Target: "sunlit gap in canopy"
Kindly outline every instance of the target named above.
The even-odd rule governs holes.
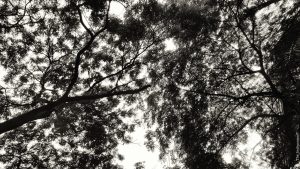
[[[229,150],[225,150],[222,157],[226,163],[232,163],[234,162],[234,158],[236,158],[240,160],[243,159],[247,159],[249,166],[247,166],[251,169],[264,169],[268,167],[266,163],[266,162],[263,161],[257,158],[257,154],[261,148],[263,141],[260,134],[259,134],[255,131],[248,128],[246,129],[247,131],[248,137],[246,141],[246,143],[241,143],[237,145],[238,150],[236,151]]]
[[[169,38],[165,40],[164,43],[166,47],[165,50],[168,51],[173,51],[177,49],[177,47],[173,38]]]
[[[110,15],[112,15],[119,18],[120,19],[124,19],[125,12],[126,8],[125,10],[125,4],[122,4],[122,2],[112,1],[110,5]]]

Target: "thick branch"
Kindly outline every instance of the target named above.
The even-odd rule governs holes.
[[[45,118],[49,116],[57,105],[59,105],[59,103],[58,102],[54,102],[49,104],[32,110],[20,115],[6,121],[2,123],[0,123],[0,134],[4,133],[11,130],[15,129],[18,127],[22,126],[22,125],[35,120]]]
[[[0,123],[0,134],[4,133],[11,130],[15,129],[27,123],[38,119],[42,119],[47,117],[50,116],[56,107],[68,102],[77,102],[91,100],[95,100],[108,97],[123,95],[136,94],[150,87],[150,85],[147,85],[140,88],[136,89],[122,91],[110,92],[105,93],[96,95],[79,96],[73,97],[64,97],[54,102],[50,103],[46,105],[32,110],[18,116],[12,118],[4,122]]]

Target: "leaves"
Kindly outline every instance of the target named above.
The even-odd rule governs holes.
[[[1,45],[0,49],[1,57],[0,63],[4,70],[3,78],[5,82],[5,87],[1,88],[3,99],[1,106],[1,132],[5,128],[12,125],[11,132],[2,135],[1,139],[6,140],[0,144],[5,153],[1,155],[1,160],[7,167],[16,168],[120,168],[113,160],[117,155],[116,149],[119,142],[130,143],[129,133],[134,131],[136,123],[130,123],[123,119],[134,117],[133,108],[125,108],[120,104],[128,100],[135,105],[138,91],[132,90],[141,87],[141,91],[146,89],[148,84],[142,78],[136,79],[141,71],[139,50],[148,45],[150,50],[153,42],[144,40],[144,33],[149,30],[140,21],[128,17],[124,23],[120,20],[113,18],[107,13],[110,2],[101,0],[97,1],[61,1],[52,0],[47,2],[41,1],[29,1],[26,8],[20,3],[24,16],[17,18],[22,15],[12,15],[9,19],[3,16],[3,22],[7,31],[1,32]],[[123,53],[115,47],[116,40],[111,43],[107,41],[111,35],[123,37],[121,44],[125,46]],[[0,3],[4,11],[15,11],[13,3]],[[69,101],[63,101],[67,99],[74,98],[78,96],[85,98],[100,96],[95,99]],[[90,29],[93,35],[87,36],[83,25]],[[130,97],[123,97],[123,91],[130,91]],[[80,20],[79,11],[83,17],[83,21]],[[70,84],[71,79],[75,79],[73,85]],[[64,94],[69,87],[69,95]],[[11,22],[20,19],[15,25]],[[45,119],[39,121],[29,122],[37,119]],[[134,80],[134,86],[129,85]],[[27,115],[34,111],[38,113]],[[130,44],[133,40],[137,44]],[[29,142],[30,147],[26,148]],[[1,30],[3,25],[1,20]],[[74,70],[78,67],[78,71]]]
[[[262,148],[257,156],[266,157],[272,167],[289,168],[296,163],[295,149],[296,139],[291,121],[298,110],[299,105],[297,93],[299,86],[297,80],[299,75],[298,52],[299,25],[298,21],[299,3],[294,2],[288,3],[273,1],[246,3],[246,1],[169,1],[162,4],[154,0],[134,2],[118,1],[127,5],[124,19],[115,18],[109,14],[109,0],[47,1],[9,2],[5,0],[0,4],[1,32],[0,61],[4,84],[1,88],[1,116],[0,131],[10,131],[1,136],[1,146],[6,153],[0,155],[0,161],[13,168],[120,168],[115,162],[115,158],[122,160],[127,158],[118,154],[116,148],[119,143],[130,143],[130,134],[140,122],[134,120],[137,111],[142,110],[144,121],[149,127],[158,126],[147,131],[145,146],[152,151],[159,146],[161,159],[170,156],[175,168],[182,166],[186,168],[247,168],[247,161],[234,159],[231,164],[226,164],[222,158],[223,149],[238,151],[237,146],[246,142],[248,134],[247,130],[253,129],[262,135],[264,140]],[[167,51],[165,41],[171,39],[176,45],[176,49]],[[147,168],[142,161],[135,164],[136,168]],[[273,10],[264,10],[272,4],[276,4]]]

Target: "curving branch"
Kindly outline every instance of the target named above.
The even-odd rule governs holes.
[[[67,88],[63,96],[63,97],[67,97],[71,91],[75,84],[78,78],[79,74],[79,68],[81,61],[81,56],[85,51],[89,49],[93,42],[96,37],[97,36],[92,36],[91,38],[82,49],[78,52],[76,56],[75,63],[74,71],[72,75],[70,83]]]
[[[90,33],[91,37],[90,39],[81,50],[80,49],[76,56],[75,63],[74,71],[72,75],[70,83],[67,88],[64,94],[63,93],[63,97],[68,97],[68,96],[72,89],[75,85],[77,81],[79,74],[79,68],[81,61],[81,57],[84,52],[88,50],[98,35],[106,30],[108,23],[108,17],[110,5],[110,1],[109,0],[108,8],[106,13],[106,17],[104,25],[101,29],[94,34],[88,29],[82,21],[81,14],[80,17],[81,23],[83,24],[86,30]]]

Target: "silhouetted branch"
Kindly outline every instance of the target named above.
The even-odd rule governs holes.
[[[241,61],[241,65],[242,64],[244,68],[248,70],[248,72],[253,72],[253,70],[249,68],[246,64],[243,59],[243,50],[242,52],[239,48],[238,52],[239,60]],[[259,71],[254,71],[257,72]]]
[[[107,27],[108,21],[108,9],[107,11],[106,20],[103,27],[98,31],[94,34],[93,33],[90,39],[82,49],[80,50],[79,51],[76,56],[75,63],[74,71],[72,75],[70,84],[68,86],[63,96],[63,97],[67,97],[71,91],[75,84],[78,78],[79,72],[79,67],[81,60],[81,56],[85,51],[89,49],[89,48],[92,44],[97,36],[101,33],[104,32]]]
[[[32,0],[29,0],[25,5],[23,10],[24,10],[23,14],[21,16],[17,21],[16,23],[10,25],[0,24],[0,28],[9,29],[22,26],[26,24],[27,24],[27,23],[20,25],[21,20],[22,21],[26,14],[27,10],[27,6],[30,2],[31,3]],[[12,15],[10,13],[10,16],[19,15],[16,13]],[[33,22],[28,22],[31,23],[35,23]]]
[[[241,24],[238,20],[237,15],[235,18],[237,23],[237,27],[238,27],[248,43],[249,43],[250,47],[255,51],[258,56],[259,61],[260,71],[259,71],[262,75],[270,87],[273,92],[278,96],[281,94],[279,92],[272,81],[270,77],[266,72],[265,68],[264,67],[264,61],[263,57],[264,57],[262,52],[249,38],[247,34],[243,28]]]
[[[250,75],[253,74],[261,72],[259,71],[254,71],[250,70],[252,71],[240,72],[230,75],[223,80],[231,80],[229,79],[234,78],[238,76]]]
[[[54,109],[55,105],[56,106],[60,104],[57,102],[55,102],[32,110],[25,113],[12,118],[4,122],[0,123],[0,134],[1,134],[14,129],[27,123],[31,121],[48,117]]]
[[[218,151],[218,152],[222,151],[223,147],[224,149],[225,147],[232,139],[238,135],[238,133],[242,131],[247,125],[253,121],[258,119],[261,118],[279,118],[283,117],[281,115],[271,114],[258,114],[260,115],[256,115],[250,118],[243,123],[234,133],[230,135],[228,139],[226,139],[221,147]]]
[[[81,24],[84,28],[89,34],[91,37],[93,36],[93,32],[86,26],[83,20],[82,13],[81,15],[80,7],[78,6],[76,7],[79,15],[80,21]]]
[[[150,87],[150,85],[147,85],[140,88],[136,89],[120,91],[101,93],[103,94],[91,95],[82,96],[68,97],[63,97],[54,102],[52,102],[46,105],[39,107],[17,116],[10,119],[4,122],[0,123],[0,134],[4,133],[11,130],[15,129],[31,121],[32,121],[45,118],[51,115],[51,114],[55,109],[57,107],[65,103],[96,100],[103,98],[115,96],[124,95],[136,94]]]
[[[103,93],[101,94],[90,95],[82,96],[69,97],[65,99],[65,102],[76,102],[81,101],[94,100],[103,98],[108,97],[122,95],[135,94],[140,92],[150,87],[150,85],[145,85],[147,86],[144,86],[140,88],[132,90],[119,91]]]
[[[93,88],[104,80],[114,76],[122,74],[124,71],[128,69],[133,67],[135,62],[137,58],[147,51],[150,47],[154,45],[156,42],[154,39],[153,42],[148,45],[143,49],[142,50],[142,51],[137,53],[132,57],[134,58],[131,58],[129,62],[125,63],[120,70],[114,73],[108,75],[94,82],[87,91],[88,92],[92,90]],[[121,57],[123,57],[129,52],[125,52],[125,54]]]
[[[242,96],[236,96],[227,94],[217,93],[211,93],[203,91],[190,91],[193,92],[198,93],[203,95],[217,97],[223,97],[235,100],[243,100],[247,99],[251,97],[257,96],[258,97],[275,97],[274,93],[272,92],[264,92],[252,93]]]

